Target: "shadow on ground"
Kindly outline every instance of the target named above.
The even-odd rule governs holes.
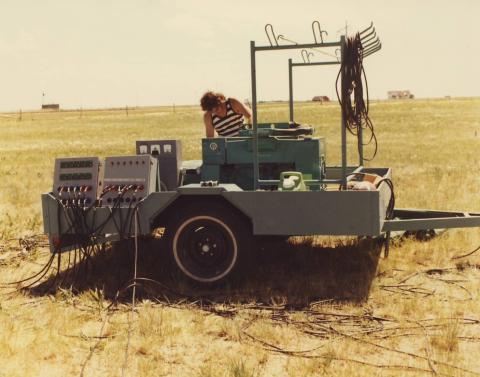
[[[213,287],[192,286],[179,277],[172,274],[167,255],[160,239],[144,240],[140,243],[138,258],[138,279],[137,298],[152,298],[174,302],[181,300],[220,303],[225,302],[271,304],[299,307],[307,306],[314,301],[323,300],[349,301],[356,302],[367,299],[376,270],[381,250],[381,244],[378,240],[366,239],[345,242],[332,247],[326,247],[314,244],[311,237],[299,241],[265,242],[255,247],[250,267],[243,270],[238,278]],[[56,277],[52,276],[40,285],[30,290],[31,294],[40,295],[54,291],[60,286],[70,287],[77,292],[98,288],[103,290],[106,298],[127,301],[131,299],[131,289],[127,287],[132,283],[134,260],[134,242],[126,241],[107,248],[94,256],[89,264],[78,265],[75,271],[71,268],[64,271]]]

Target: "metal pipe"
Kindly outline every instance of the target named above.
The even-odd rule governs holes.
[[[342,68],[340,77],[341,83],[341,101],[342,105],[341,118],[341,138],[342,148],[341,146],[342,152],[342,188],[346,190],[346,178],[347,172],[346,174],[347,164],[347,146],[346,139],[347,135],[346,134],[347,130],[346,123],[346,116],[344,108],[345,101],[344,92],[345,92],[343,87],[344,79],[343,69]],[[346,44],[345,41],[345,37],[343,34],[340,39],[341,47],[341,61],[342,67],[344,63],[345,49]]]
[[[366,44],[372,41],[377,38],[377,36],[375,32],[373,36],[369,38],[361,39],[361,41],[362,45]]]
[[[288,59],[289,71],[289,120],[292,124],[294,122],[294,118],[293,99],[293,77],[292,62],[292,58]]]
[[[381,42],[378,46],[370,48],[371,49],[365,50],[363,52],[363,56],[365,57],[372,54],[372,53],[376,52],[380,50],[382,46],[381,47]]]
[[[330,184],[343,183],[343,179],[322,179],[324,180],[316,179],[305,179],[303,180],[305,184]],[[279,184],[280,180],[259,180],[258,182],[260,186],[273,185]]]
[[[381,43],[379,44],[378,45],[363,51],[364,54],[367,54],[373,51],[374,52],[375,52],[381,49],[382,46]]]
[[[365,58],[373,54],[381,49],[382,48],[378,48],[378,49],[368,53],[369,54],[365,54],[363,57]]]
[[[265,27],[265,32],[269,41],[270,45],[273,46],[272,39],[270,38],[270,34],[271,32],[273,39],[273,40],[278,47],[278,45],[277,38],[273,30],[273,26],[270,24],[266,24]],[[271,28],[268,28],[269,27]],[[270,29],[270,32],[269,31]]]
[[[373,22],[371,22],[371,23],[367,28],[362,31],[359,32],[360,36],[361,35],[365,33],[371,28],[373,27]]]
[[[376,33],[375,28],[373,28],[372,31],[364,36],[361,37],[361,40],[364,40],[368,38],[372,35]]]
[[[377,38],[375,41],[368,44],[363,45],[362,43],[362,46],[364,50],[368,50],[368,49],[376,47],[381,44],[380,40]]]
[[[299,66],[303,66],[320,65],[337,65],[341,63],[337,61],[334,62],[320,62],[302,63],[292,63],[293,68],[294,67]]]
[[[302,59],[304,63],[308,63],[308,53],[306,49],[302,49],[301,53]]]
[[[259,174],[258,149],[258,134],[257,111],[257,104],[256,81],[256,66],[255,55],[256,49],[254,40],[250,42],[251,62],[251,75],[252,97],[252,115],[253,137],[252,143],[253,151],[253,166],[254,180],[253,185],[255,191],[258,188]]]
[[[278,46],[258,46],[254,47],[256,52],[257,51],[278,50],[299,49],[305,48],[306,49],[312,48],[327,47],[339,47],[341,43],[337,42],[327,42],[325,43],[319,43],[301,44],[297,44]]]
[[[363,131],[361,123],[360,122],[358,129],[358,138],[357,138],[359,157],[359,165],[362,166],[363,166],[364,162],[363,143]]]
[[[362,39],[368,38],[368,37],[374,33],[375,33],[375,28],[373,27],[372,29],[373,24],[373,22],[368,28],[361,32],[357,34],[360,35]],[[367,31],[369,32],[368,34],[364,35]],[[372,31],[369,30],[371,29]]]
[[[365,58],[371,55],[380,50],[381,50],[381,46],[380,46],[376,48],[363,53],[363,58]]]
[[[328,37],[328,32],[326,31],[322,31],[320,24],[318,20],[316,20],[312,22],[312,30],[314,37],[315,43],[317,43],[315,28],[314,29],[315,23],[318,27],[318,29],[320,37],[321,42],[323,43],[323,38],[322,33],[325,33]]]

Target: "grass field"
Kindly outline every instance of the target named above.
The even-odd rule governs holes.
[[[130,304],[131,291],[116,292],[132,277],[132,246],[127,243],[110,248],[96,258],[97,269],[73,288],[67,285],[45,294],[41,290],[15,291],[10,287],[0,289],[0,376],[236,376],[411,376],[435,374],[441,376],[480,376],[480,284],[480,252],[457,258],[480,246],[479,229],[450,230],[426,243],[410,239],[394,242],[387,260],[374,243],[324,237],[291,239],[284,244],[268,244],[257,249],[256,268],[246,272],[246,282],[226,286],[213,291],[192,291],[177,281],[163,278],[162,249],[156,240],[143,242],[140,247],[139,275],[161,280],[165,286],[140,288],[134,311]],[[199,107],[156,108],[121,110],[38,112],[0,113],[0,283],[18,280],[40,270],[50,254],[43,238],[37,236],[42,230],[40,194],[51,190],[54,158],[64,156],[102,156],[134,154],[136,139],[182,139],[184,159],[200,159],[200,138],[204,135]],[[397,101],[371,103],[370,115],[375,125],[379,146],[377,158],[366,166],[392,167],[397,207],[428,208],[480,212],[480,157],[480,99],[469,99]],[[317,135],[327,136],[327,165],[340,163],[340,114],[338,104],[300,103],[296,105],[296,121],[315,125]],[[288,119],[288,105],[280,103],[260,106],[260,121],[276,122]],[[355,163],[354,140],[349,140],[350,162]]]

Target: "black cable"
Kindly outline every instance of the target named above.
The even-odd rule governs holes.
[[[386,215],[386,220],[390,220],[394,218],[395,197],[394,193],[394,189],[393,182],[388,178],[383,178],[377,182],[376,185],[377,189],[379,188],[382,183],[386,183],[388,186],[391,192],[391,194],[388,205],[387,204]]]
[[[50,290],[54,285],[61,286],[71,277],[73,286],[77,278],[79,270],[78,264],[84,264],[87,273],[89,264],[93,265],[92,258],[100,249],[98,240],[108,222],[112,221],[121,239],[130,236],[133,216],[141,202],[132,200],[136,194],[136,187],[129,185],[118,190],[118,195],[112,207],[109,215],[99,224],[95,224],[96,213],[95,209],[100,206],[103,195],[112,190],[103,190],[98,201],[94,201],[91,205],[86,206],[86,187],[62,189],[56,199],[57,205],[58,243],[53,243],[53,250],[49,259],[40,271],[27,278],[5,284],[5,286],[27,282],[29,283],[18,289],[27,289],[38,285],[51,269],[56,257],[57,263],[55,274],[45,291]],[[122,215],[121,204],[125,195],[132,190],[134,191],[126,212],[126,219]],[[66,267],[62,269],[62,247],[71,246]],[[87,221],[87,217],[93,209],[93,214],[91,219]],[[69,198],[62,198],[63,191]],[[66,229],[62,229],[62,224],[66,224]],[[62,270],[66,273],[61,277]],[[119,212],[119,219],[115,216]]]
[[[373,160],[377,153],[378,145],[373,124],[368,115],[369,108],[368,85],[365,72],[363,65],[363,48],[359,33],[354,36],[347,38],[343,47],[342,63],[336,81],[336,89],[337,97],[341,106],[347,129],[350,133],[358,138],[360,134],[359,130],[368,130],[370,134],[369,140],[364,144],[362,140],[362,146],[370,145],[373,141],[374,151],[371,157],[363,159],[369,161]],[[366,101],[364,100],[363,81],[365,82],[366,96]],[[338,87],[340,76],[342,78],[340,93]],[[359,139],[358,148],[360,154],[360,141]]]

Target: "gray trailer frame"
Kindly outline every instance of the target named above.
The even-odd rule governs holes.
[[[480,213],[476,213],[414,209],[394,209],[394,220],[385,220],[386,208],[391,194],[386,184],[381,184],[377,191],[243,191],[235,184],[222,184],[212,187],[203,187],[199,184],[192,184],[179,187],[176,191],[153,192],[138,205],[139,235],[150,235],[157,227],[165,225],[168,221],[168,211],[177,210],[183,198],[199,201],[220,197],[251,221],[253,235],[276,235],[297,236],[320,235],[355,236],[365,236],[378,237],[390,231],[413,231],[429,229],[480,227]],[[61,211],[57,200],[50,193],[42,195],[43,220],[45,233],[51,236],[59,236],[69,228],[68,207]],[[119,235],[118,224],[133,214],[130,208],[119,207],[109,221],[112,211],[110,207],[94,207],[87,213],[86,222],[92,226],[106,222],[103,228],[105,235]],[[355,171],[381,174],[385,177],[391,177],[391,171],[387,168],[362,168]],[[340,168],[327,168],[327,178],[338,179]],[[124,236],[129,237],[134,234],[133,221],[123,230]]]
[[[340,167],[326,167],[326,179],[308,183],[329,184],[340,184],[340,190],[300,191],[264,191],[260,187],[276,185],[279,180],[262,180],[259,173],[256,73],[256,52],[330,47],[339,47],[341,51],[340,61],[334,64],[342,64],[345,39],[343,35],[338,42],[284,45],[280,46],[258,46],[252,41],[250,45],[251,56],[253,130],[253,161],[254,187],[252,191],[243,190],[234,184],[219,184],[212,187],[201,184],[182,185],[173,191],[153,192],[138,203],[134,210],[127,208],[92,207],[85,211],[83,222],[86,235],[101,224],[102,234],[95,234],[95,242],[102,242],[139,235],[148,236],[158,228],[167,227],[171,218],[187,211],[192,203],[205,203],[205,209],[213,202],[223,205],[228,214],[234,214],[248,225],[248,232],[254,236],[278,235],[285,236],[322,235],[383,237],[396,230],[410,231],[445,228],[480,227],[480,213],[447,212],[443,211],[400,209],[394,209],[394,219],[386,219],[387,209],[391,194],[390,188],[384,181],[373,191],[360,191],[346,190],[348,180],[352,173],[376,174],[384,178],[391,179],[392,175],[390,168],[367,168],[360,166],[347,167],[346,119],[343,110],[341,119],[342,163]],[[42,206],[45,233],[49,235],[52,253],[69,249],[58,244],[62,235],[77,232],[79,227],[71,227],[72,209],[61,205],[50,192],[42,195]],[[211,283],[227,275],[234,264],[212,278],[199,277],[196,281]],[[292,88],[290,101],[291,117],[293,117]],[[202,217],[203,221],[211,220],[211,214]],[[234,240],[236,258],[238,240]],[[294,66],[289,60],[289,69]],[[363,144],[360,135],[358,144]],[[361,152],[360,163],[364,162]],[[189,271],[183,271],[191,278]],[[219,224],[224,222],[213,219]],[[133,225],[138,221],[138,228]],[[203,246],[207,251],[209,245]],[[122,230],[118,224],[123,224]]]

